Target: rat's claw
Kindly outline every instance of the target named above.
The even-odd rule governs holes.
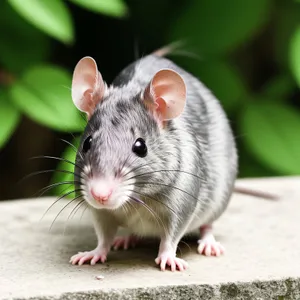
[[[210,256],[212,254],[211,250],[211,246],[208,242],[208,244],[206,244],[205,249],[204,251],[206,256]]]
[[[171,271],[175,272],[176,270],[176,264],[174,260],[172,260],[168,259],[168,264],[170,265],[171,269]]]
[[[100,260],[103,264],[106,260],[106,256],[102,255],[103,256],[99,255],[95,255],[91,260],[90,263],[92,265],[94,265]]]
[[[167,265],[170,266],[171,270],[171,271],[175,272],[177,268],[180,271],[185,271],[183,270],[187,269],[188,265],[184,260],[177,257],[173,254],[166,253],[166,254],[159,255],[155,260],[155,263],[159,265],[162,271],[165,271]]]
[[[99,249],[95,248],[97,249],[91,250],[93,251],[80,252],[77,254],[72,256],[70,260],[70,263],[74,265],[76,264],[81,265],[83,265],[85,262],[90,260],[90,264],[93,265],[94,265],[100,260],[103,264],[106,260],[107,255],[107,251]]]
[[[156,264],[159,264],[162,271],[166,271],[165,270],[167,259],[165,258],[161,258],[159,257],[155,259]]]
[[[197,241],[199,245],[198,248],[198,253],[201,254],[208,256],[219,256],[225,252],[224,248],[220,243],[216,241],[213,234],[212,233],[212,226],[211,224],[207,224],[200,227],[200,231],[201,239]]]
[[[212,234],[206,234],[208,235],[204,235],[202,239],[198,240],[198,245],[199,243],[198,249],[198,253],[207,256],[219,256],[225,252],[225,250],[223,246],[218,242],[217,242]]]

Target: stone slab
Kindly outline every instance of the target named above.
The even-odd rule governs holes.
[[[180,244],[179,254],[187,260],[190,266],[186,272],[161,272],[154,264],[158,243],[154,241],[132,250],[111,252],[107,263],[94,265],[73,266],[68,263],[70,256],[79,251],[92,249],[95,245],[96,239],[91,225],[89,211],[81,207],[76,214],[67,220],[74,203],[67,206],[57,219],[49,233],[50,225],[57,214],[67,202],[61,201],[52,207],[41,222],[40,219],[47,208],[54,202],[55,198],[43,198],[0,202],[0,299],[165,299],[300,299],[300,177],[275,178],[239,180],[236,185],[272,192],[282,196],[278,201],[265,200],[242,195],[234,195],[226,212],[215,224],[215,235],[226,248],[226,254],[219,258],[199,256],[196,252],[196,237]],[[94,278],[98,275],[105,276],[101,281]]]

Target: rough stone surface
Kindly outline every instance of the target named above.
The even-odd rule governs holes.
[[[225,299],[300,299],[300,178],[291,177],[254,180],[239,180],[237,185],[268,191],[282,196],[279,201],[264,200],[242,195],[234,195],[227,211],[215,224],[215,235],[227,249],[225,255],[219,258],[199,256],[196,252],[196,237],[180,244],[179,254],[189,262],[190,268],[184,272],[162,272],[154,265],[157,249],[157,241],[148,242],[134,250],[111,252],[107,263],[94,265],[73,266],[68,263],[70,256],[79,251],[92,249],[95,245],[95,237],[90,222],[90,216],[87,209],[81,219],[84,207],[80,208],[76,214],[67,220],[74,206],[74,202],[67,206],[56,220],[50,232],[50,225],[57,214],[68,202],[61,201],[52,207],[41,222],[40,219],[45,211],[56,199],[50,198],[2,202],[0,207],[0,299],[125,299]],[[99,275],[105,276],[101,281],[94,278]]]

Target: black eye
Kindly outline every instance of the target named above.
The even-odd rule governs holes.
[[[140,157],[145,157],[147,154],[147,147],[144,140],[142,138],[138,138],[133,145],[132,150],[135,153]]]
[[[83,144],[83,152],[86,153],[88,152],[91,147],[92,139],[92,137],[90,136],[86,138]]]

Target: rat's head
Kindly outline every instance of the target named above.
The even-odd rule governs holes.
[[[132,89],[108,87],[107,86],[97,68],[96,62],[90,57],[85,57],[79,61],[74,71],[72,85],[72,96],[74,103],[79,110],[85,112],[88,118],[88,123],[83,134],[77,155],[75,172],[77,185],[80,185],[81,191],[86,201],[96,209],[117,209],[128,201],[133,200],[137,201],[135,183],[145,181],[145,177],[139,179],[139,174],[152,173],[151,177],[156,176],[161,181],[161,174],[153,172],[161,162],[163,166],[164,156],[157,155],[158,149],[163,150],[163,141],[166,133],[168,121],[179,116],[184,109],[186,97],[186,88],[183,80],[179,74],[169,69],[160,70],[155,74],[146,87],[139,91]],[[137,192],[147,194],[147,187],[139,186]]]

